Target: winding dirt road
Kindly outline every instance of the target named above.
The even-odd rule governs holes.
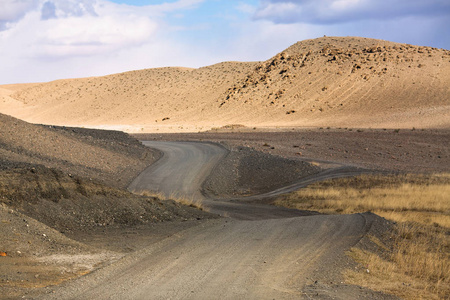
[[[149,247],[134,253],[106,267],[65,285],[46,297],[52,299],[286,299],[315,298],[328,299],[330,295],[338,299],[357,298],[361,296],[374,298],[372,292],[360,288],[354,289],[347,285],[327,282],[326,286],[314,287],[318,280],[334,280],[341,269],[345,256],[343,252],[357,243],[370,227],[374,216],[369,214],[363,214],[331,216],[319,215],[301,216],[302,212],[263,205],[205,199],[206,206],[222,213],[227,213],[232,217],[206,221],[201,225],[176,234]],[[144,172],[130,186],[130,190],[139,191],[151,188],[169,195],[175,192],[184,195],[201,196],[199,189],[203,181],[219,160],[226,154],[226,150],[216,144],[200,143],[186,143],[148,142],[148,146],[158,149],[164,153],[163,158]]]
[[[163,154],[162,158],[148,168],[137,177],[130,185],[128,189],[133,192],[151,191],[163,193],[166,197],[175,196],[204,198],[200,191],[200,187],[213,168],[227,153],[226,149],[216,144],[210,143],[186,142],[182,143],[168,142],[155,142],[147,141],[142,144],[158,150]]]
[[[161,159],[142,172],[130,185],[128,189],[133,192],[138,193],[145,191],[151,191],[163,194],[168,197],[175,196],[197,199],[201,200],[203,206],[210,212],[237,219],[248,220],[283,218],[310,215],[314,213],[261,204],[261,200],[297,190],[313,182],[338,177],[356,175],[364,172],[366,170],[342,166],[338,166],[307,177],[298,182],[264,194],[233,199],[211,199],[204,196],[201,192],[202,184],[218,162],[227,154],[228,150],[215,143],[184,142],[144,141],[143,145],[159,150],[163,155]]]

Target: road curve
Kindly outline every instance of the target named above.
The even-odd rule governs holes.
[[[133,192],[137,193],[145,191],[151,191],[157,193],[161,193],[170,198],[176,196],[197,199],[201,200],[204,207],[210,212],[225,216],[243,220],[271,219],[311,215],[315,213],[278,207],[256,203],[243,203],[271,197],[296,190],[318,180],[361,174],[365,170],[346,167],[341,167],[325,170],[319,174],[315,174],[305,178],[298,182],[264,194],[234,199],[213,199],[205,198],[201,191],[201,185],[219,161],[227,154],[228,150],[215,143],[186,142],[144,141],[144,145],[158,150],[163,153],[163,157],[140,174],[130,185],[128,189]]]
[[[329,274],[337,274],[341,271],[339,263],[344,256],[344,252],[357,243],[370,227],[375,215],[367,214],[341,215],[330,216],[326,215],[299,216],[300,212],[267,205],[205,199],[207,205],[214,210],[228,213],[232,218],[208,220],[200,225],[178,233],[151,246],[131,254],[116,262],[79,279],[70,282],[56,289],[54,293],[46,295],[44,299],[303,299],[319,298],[328,300],[330,295],[338,299],[358,298],[363,290],[358,288],[347,294],[348,286],[343,290],[337,285],[311,288],[314,282],[331,279]],[[198,195],[202,181],[226,152],[219,146],[213,144],[152,142],[145,144],[165,152],[163,158],[144,172],[130,186],[131,190],[138,191],[150,188],[168,194],[179,191],[186,195]]]
[[[142,143],[147,146],[161,151],[164,156],[145,170],[129,185],[128,189],[133,192],[151,191],[161,193],[168,197],[175,196],[204,198],[200,191],[200,187],[203,182],[217,163],[227,154],[227,150],[219,145],[211,143],[187,142],[172,142],[146,141]]]

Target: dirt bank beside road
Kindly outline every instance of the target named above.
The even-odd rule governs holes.
[[[32,298],[41,293],[44,287],[59,284],[64,281],[83,275],[118,259],[125,253],[142,248],[184,229],[198,225],[203,220],[214,216],[202,211],[170,201],[162,201],[154,197],[145,197],[132,194],[123,188],[145,168],[159,157],[159,153],[143,145],[135,139],[122,132],[48,126],[30,124],[11,117],[0,114],[0,253],[0,298],[15,299],[23,296]]]

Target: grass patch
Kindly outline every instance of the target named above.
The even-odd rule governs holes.
[[[161,200],[172,200],[183,205],[184,205],[196,208],[203,211],[207,211],[204,206],[202,201],[198,199],[194,199],[193,195],[190,197],[180,196],[174,193],[172,193],[168,198],[165,194],[161,192],[156,192],[144,191],[138,194],[144,196],[157,198]]]
[[[450,295],[450,173],[439,175],[362,175],[358,177],[335,179],[313,184],[296,192],[279,197],[276,201],[277,205],[305,210],[312,210],[324,213],[354,213],[370,211],[388,219],[396,222],[392,232],[382,240],[372,237],[368,237],[383,251],[375,253],[357,248],[352,248],[349,255],[366,268],[362,271],[349,270],[345,272],[346,282],[390,293],[406,299],[442,299]]]

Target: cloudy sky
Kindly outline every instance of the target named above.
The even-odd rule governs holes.
[[[360,36],[450,49],[450,0],[192,0],[0,0],[0,84],[49,81],[55,79],[103,75],[131,70],[165,66],[198,67],[229,60],[248,61],[265,60],[298,41],[323,36]]]

